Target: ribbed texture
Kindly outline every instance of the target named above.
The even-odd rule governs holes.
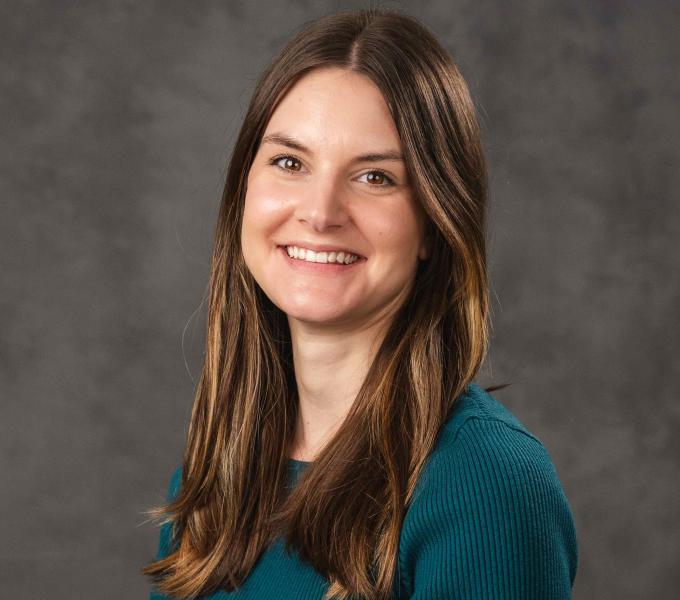
[[[406,513],[400,539],[398,576],[395,580],[394,598],[420,600],[561,600],[570,598],[578,561],[576,534],[572,515],[553,464],[544,446],[501,404],[476,384],[471,384],[442,429],[437,444],[419,481],[414,498]],[[202,598],[213,600],[232,598],[247,599],[320,600],[329,583],[309,565],[300,561],[296,554],[286,555],[279,540],[266,550],[239,591],[230,593],[220,592]],[[157,557],[165,556],[171,550],[170,525],[161,528]],[[289,464],[292,486],[307,463],[292,460]],[[177,493],[181,480],[178,468],[173,474],[168,489],[168,499]],[[152,591],[149,600],[169,600]]]

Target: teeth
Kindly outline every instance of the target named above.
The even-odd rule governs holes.
[[[334,263],[351,264],[357,260],[359,256],[347,253],[331,251],[332,252],[317,252],[307,249],[294,246],[286,246],[287,253],[290,257],[308,262],[327,263]]]

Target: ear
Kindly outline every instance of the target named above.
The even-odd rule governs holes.
[[[425,243],[423,242],[420,247],[418,253],[418,258],[423,261],[427,259],[429,255],[428,249]]]

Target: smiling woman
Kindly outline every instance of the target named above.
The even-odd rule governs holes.
[[[222,199],[212,260],[205,362],[196,393],[183,463],[171,476],[166,505],[150,511],[162,524],[157,559],[143,569],[153,582],[152,598],[266,598],[561,599],[570,597],[578,560],[572,515],[550,458],[541,441],[498,401],[472,381],[487,352],[489,319],[485,236],[486,170],[475,111],[466,84],[450,57],[423,24],[400,12],[371,9],[328,16],[309,24],[290,41],[259,80],[233,152]]]

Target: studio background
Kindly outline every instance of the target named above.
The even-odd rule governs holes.
[[[3,3],[0,9],[0,447],[0,596],[13,599],[146,598],[149,587],[138,570],[154,557],[159,534],[141,511],[163,500],[169,476],[180,460],[203,349],[204,295],[215,220],[230,151],[257,76],[303,22],[336,10],[368,6],[368,2],[230,2],[38,2]],[[489,255],[493,309],[491,351],[477,381],[482,385],[511,381],[514,385],[495,393],[548,447],[574,513],[580,549],[575,599],[674,598],[680,588],[680,407],[679,164],[679,4],[659,1],[521,2],[437,1],[381,3],[421,18],[442,40],[465,76],[480,114],[490,174]]]

